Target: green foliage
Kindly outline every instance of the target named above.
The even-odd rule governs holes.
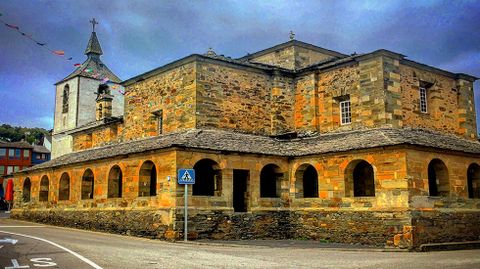
[[[7,124],[2,124],[0,127],[0,140],[8,141],[13,142],[21,141],[23,139],[31,144],[34,142],[39,143],[44,135],[48,134],[48,131],[42,128],[30,128],[14,126],[11,126]]]

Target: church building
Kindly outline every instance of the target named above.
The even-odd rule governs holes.
[[[86,49],[87,60],[71,74],[56,84],[56,101],[53,149],[55,159],[15,173],[15,206],[11,217],[45,223],[154,238],[174,240],[183,237],[184,186],[177,183],[177,170],[186,168],[195,169],[196,182],[188,190],[189,238],[232,239],[312,239],[330,242],[357,243],[415,249],[426,243],[479,240],[480,232],[480,147],[477,135],[473,84],[475,77],[461,73],[454,73],[408,59],[405,55],[383,49],[363,54],[345,54],[296,40],[292,36],[289,41],[237,59],[217,54],[211,49],[204,54],[193,54],[123,81],[114,75],[100,60],[102,51],[94,31]],[[119,94],[120,85],[125,94]]]

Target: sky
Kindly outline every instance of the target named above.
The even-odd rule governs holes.
[[[82,63],[86,58],[84,51],[91,33],[90,19],[94,18],[99,22],[96,31],[104,53],[101,60],[118,76],[124,80],[194,53],[205,53],[211,46],[216,53],[232,57],[240,57],[288,41],[290,30],[295,31],[295,39],[347,54],[369,52],[382,48],[404,54],[410,59],[453,72],[466,73],[480,78],[480,1],[353,1],[324,0],[310,1],[251,1],[247,0],[231,1],[224,0],[204,1],[117,0],[113,1],[69,0],[23,0],[0,1],[0,19],[19,28],[53,50],[65,50],[65,56],[57,56],[14,30],[0,23],[0,123],[17,126],[53,128],[53,114],[55,89],[54,84],[75,70],[74,63]],[[477,116],[480,110],[480,82],[475,82]]]

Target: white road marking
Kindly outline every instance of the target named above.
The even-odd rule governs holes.
[[[57,264],[53,262],[51,258],[33,258],[29,260],[32,262],[38,262],[33,264],[33,265],[37,267],[50,267],[58,265]]]
[[[0,239],[0,243],[9,243],[13,245],[15,245],[18,241],[19,240],[8,238],[3,238],[5,239]]]
[[[31,226],[23,226],[19,225],[17,226],[10,226],[6,225],[4,226],[0,225],[0,228],[37,228],[46,227],[44,226],[37,226],[39,225]]]
[[[0,230],[0,233],[5,233],[7,234],[19,236],[33,239],[45,242],[57,247],[75,256],[84,262],[96,269],[103,269],[103,268],[86,258],[75,252],[49,240],[33,236],[15,233]]]
[[[18,269],[25,268],[29,268],[31,267],[27,265],[23,266],[19,265],[18,261],[15,259],[11,259],[12,265],[11,267],[5,267],[5,269]]]

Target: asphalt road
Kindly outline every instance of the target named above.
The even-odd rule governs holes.
[[[422,253],[396,252],[383,252],[376,249],[338,247],[337,249],[328,248],[330,245],[307,241],[286,241],[212,242],[174,243],[131,237],[49,226],[13,220],[6,218],[0,218],[0,269],[35,268],[112,268],[116,269],[125,268],[279,268],[448,268],[480,268],[480,250],[453,251]]]

